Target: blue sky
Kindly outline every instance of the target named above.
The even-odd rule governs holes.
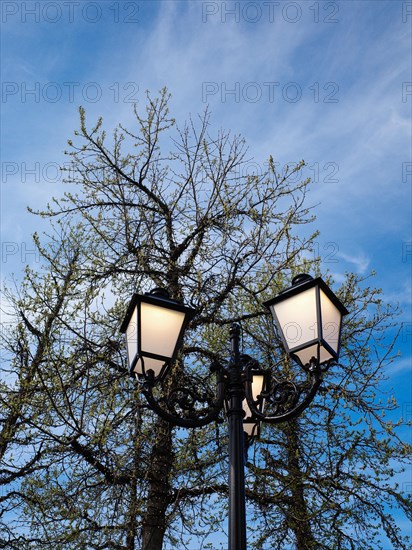
[[[316,246],[338,283],[346,269],[361,273],[378,272],[375,280],[389,302],[398,302],[403,311],[398,320],[405,323],[398,346],[403,356],[388,374],[406,418],[412,419],[411,362],[412,327],[411,300],[412,237],[411,232],[412,141],[411,134],[412,94],[411,36],[412,8],[411,1],[259,1],[244,2],[190,1],[131,1],[18,2],[5,0],[1,3],[2,119],[1,202],[2,280],[13,272],[19,278],[26,263],[36,263],[29,235],[42,227],[39,220],[26,212],[26,206],[41,207],[54,195],[59,195],[65,190],[56,166],[65,161],[63,150],[78,125],[77,106],[84,105],[90,122],[102,114],[107,130],[130,119],[133,100],[143,106],[146,88],[154,92],[166,85],[173,95],[172,114],[181,122],[210,106],[213,124],[243,134],[250,147],[251,168],[259,169],[270,154],[282,165],[304,159],[309,164],[305,174],[314,178],[308,203],[318,205],[316,226],[321,232]]]

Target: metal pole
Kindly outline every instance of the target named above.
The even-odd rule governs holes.
[[[243,422],[244,412],[242,406],[244,395],[239,349],[240,325],[233,323],[230,330],[232,357],[229,369],[228,400],[229,450],[229,550],[246,550],[246,527],[245,494],[244,455],[244,445]]]

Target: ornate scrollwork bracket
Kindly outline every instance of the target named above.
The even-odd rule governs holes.
[[[223,407],[225,392],[225,385],[224,368],[219,368],[217,374],[217,390],[215,398],[211,400],[210,393],[200,391],[193,386],[189,388],[180,386],[171,389],[166,396],[156,397],[153,392],[155,383],[153,376],[148,376],[142,385],[142,392],[146,399],[151,409],[157,413],[160,417],[172,424],[177,426],[189,428],[204,426],[215,420],[218,420],[219,414]]]
[[[298,356],[291,354],[291,356],[298,364],[306,375],[306,379],[298,382],[287,380],[279,380],[276,376],[272,375],[268,372],[264,390],[259,396],[257,402],[253,400],[252,391],[252,373],[254,366],[251,362],[245,364],[245,393],[247,402],[253,416],[256,420],[276,424],[290,420],[300,415],[312,402],[322,381],[322,376],[330,367],[333,362],[332,360],[322,364],[320,361],[320,350],[318,345],[317,357],[312,357],[308,364],[302,364]],[[266,411],[262,412],[262,402]]]
[[[259,362],[244,353],[238,356],[238,367],[244,386],[244,394],[253,420],[275,424],[287,421],[300,415],[312,402],[322,381],[322,376],[328,369],[333,361],[321,364],[318,349],[317,358],[313,357],[308,364],[303,365],[297,356],[291,356],[300,366],[306,378],[300,381],[280,380],[269,371],[264,371],[265,380],[262,391],[254,401],[252,387],[253,375],[259,368]],[[173,425],[189,428],[204,426],[213,421],[217,421],[224,405],[230,383],[230,369],[234,366],[232,361],[225,366],[214,362],[209,370],[217,375],[217,388],[216,395],[211,397],[210,390],[201,391],[195,383],[189,387],[179,386],[174,387],[165,395],[154,395],[155,380],[149,371],[142,385],[142,391],[151,409],[156,412],[159,416]]]

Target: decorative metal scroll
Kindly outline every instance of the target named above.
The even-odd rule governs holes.
[[[253,371],[259,367],[259,362],[246,355],[240,355],[240,368],[244,382],[245,395],[253,420],[266,422],[274,424],[287,421],[300,415],[311,403],[322,381],[322,375],[329,367],[332,361],[320,365],[318,348],[317,358],[313,357],[309,364],[303,365],[297,356],[291,356],[299,364],[303,378],[299,380],[280,380],[276,377],[268,374],[264,391],[258,396],[258,401],[254,401],[252,395],[252,385]],[[228,382],[229,364],[224,366],[213,364],[211,370],[217,374],[217,389],[216,396],[212,395],[210,388],[204,381],[195,380],[193,376],[185,379],[185,386],[176,386],[163,393],[154,390],[155,382],[149,378],[143,383],[142,391],[151,409],[155,411],[161,418],[175,425],[183,427],[196,427],[203,426],[218,419],[224,403]],[[265,405],[263,413],[260,409],[263,400]]]
[[[162,418],[175,425],[186,427],[196,427],[203,426],[218,418],[219,414],[223,407],[225,382],[222,374],[218,372],[217,394],[213,397],[208,387],[203,391],[199,391],[199,384],[192,383],[189,387],[178,386],[169,390],[166,395],[155,396],[153,392],[155,386],[149,381],[145,382],[143,386],[142,391],[150,407]]]
[[[265,400],[265,412],[263,413],[258,410],[257,403],[252,400],[252,380],[251,371],[253,367],[250,363],[245,364],[246,382],[246,398],[253,417],[257,420],[275,424],[289,420],[298,416],[308,407],[313,400],[322,381],[322,375],[331,366],[332,360],[324,364],[320,364],[318,347],[317,358],[313,357],[308,365],[303,365],[297,356],[292,355],[301,368],[307,378],[300,381],[278,380],[274,375],[268,380],[266,390],[261,393],[259,397],[259,402]]]

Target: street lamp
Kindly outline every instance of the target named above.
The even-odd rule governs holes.
[[[306,377],[304,381],[279,380],[268,370],[261,369],[257,361],[240,352],[240,326],[233,322],[230,329],[231,357],[226,364],[213,364],[211,368],[217,375],[217,392],[213,402],[194,387],[171,386],[168,397],[157,399],[152,391],[158,382],[166,377],[181,345],[184,332],[196,311],[170,298],[166,291],[158,288],[144,295],[134,294],[120,330],[125,333],[130,371],[142,385],[142,391],[151,409],[161,417],[174,425],[185,427],[199,427],[217,420],[222,408],[227,413],[229,429],[229,550],[246,550],[246,528],[244,459],[245,439],[249,442],[258,435],[261,421],[276,424],[297,417],[311,403],[322,380],[322,375],[339,356],[342,317],[348,312],[322,279],[303,274],[293,278],[292,286],[264,304],[271,312],[287,354],[298,363]]]
[[[126,333],[129,368],[139,378],[153,379],[155,381],[162,379],[166,374],[169,367],[173,362],[180,346],[184,331],[195,311],[169,298],[168,292],[159,287],[144,295],[135,294],[130,303],[124,320],[119,331]]]
[[[338,359],[340,340],[342,316],[348,313],[346,309],[321,278],[314,279],[309,275],[303,274],[295,277],[292,282],[292,286],[264,304],[270,309],[276,323],[280,329],[280,333],[287,353],[293,357],[302,367],[308,366],[314,356],[319,364]]]

